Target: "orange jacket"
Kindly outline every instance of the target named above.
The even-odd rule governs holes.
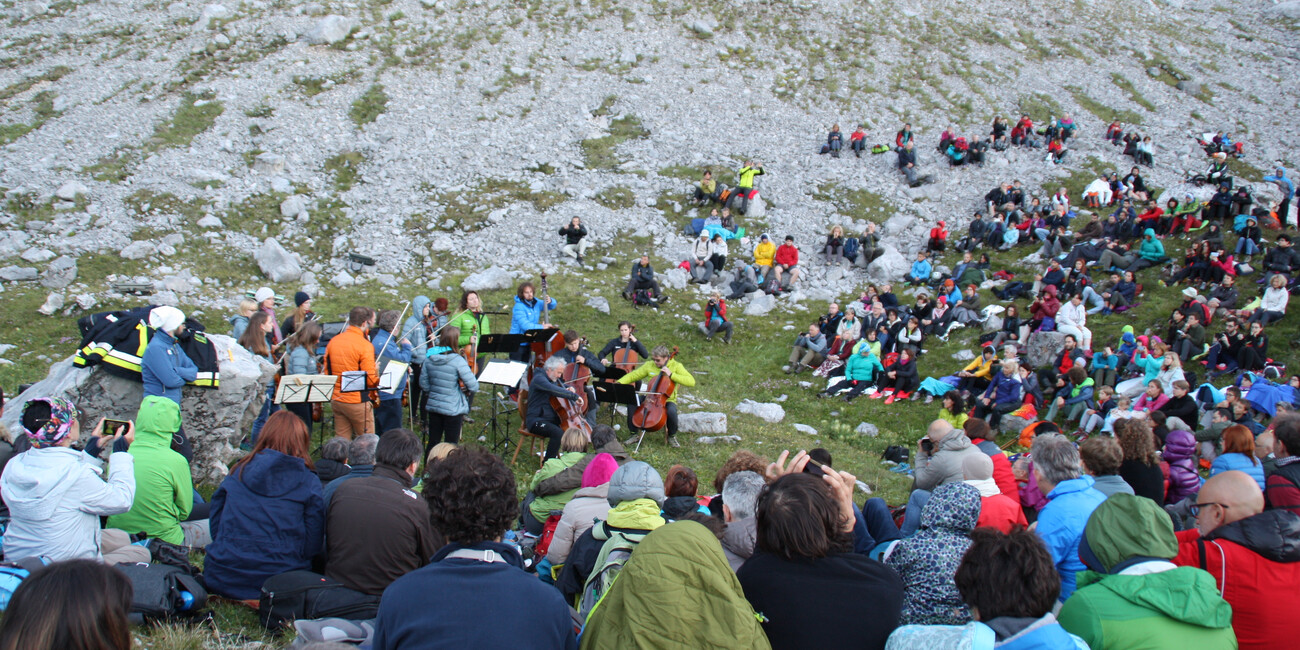
[[[357,404],[362,402],[362,392],[341,392],[341,376],[344,371],[364,371],[368,373],[367,385],[373,387],[378,386],[378,376],[375,361],[374,348],[364,331],[358,327],[349,325],[345,330],[330,340],[325,353],[325,373],[340,376],[332,399],[342,403]]]

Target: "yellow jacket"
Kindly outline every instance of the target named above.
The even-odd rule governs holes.
[[[754,259],[756,264],[762,266],[772,266],[776,247],[770,240],[765,243],[761,242],[754,248]]]
[[[986,362],[985,357],[981,354],[962,370],[970,372],[976,377],[987,379],[991,378],[992,367],[996,359],[996,355],[990,356]]]
[[[696,386],[696,380],[684,367],[681,363],[673,359],[668,362],[663,370],[667,371],[672,381],[679,387],[692,387]],[[648,360],[642,365],[617,380],[619,384],[629,384],[658,375],[662,372],[653,360]],[[667,398],[666,402],[676,402],[677,390],[674,390],[673,394]]]

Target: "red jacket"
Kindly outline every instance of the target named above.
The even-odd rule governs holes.
[[[1008,534],[1016,526],[1024,528],[1028,526],[1027,520],[1018,499],[1010,497],[1005,494],[998,494],[981,498],[981,510],[976,526],[993,528]]]
[[[787,244],[783,244],[776,249],[774,259],[774,264],[783,265],[789,267],[797,265],[799,260],[798,251],[797,247]]]
[[[948,231],[942,227],[935,226],[937,227],[932,228],[929,235],[931,240],[945,241],[948,235]]]
[[[993,472],[992,477],[1002,493],[1014,499],[1018,498],[1019,491],[1017,482],[1014,475],[1010,461],[1005,454],[1003,454],[994,441],[988,441],[984,439],[972,439],[971,442],[987,454],[993,462]]]
[[[855,130],[851,135],[850,139],[852,143],[853,142],[863,140],[865,136],[865,132],[861,130]]]
[[[1160,218],[1164,213],[1163,209],[1157,206],[1153,206],[1145,211],[1138,217],[1140,221],[1148,221]]]
[[[718,314],[725,322],[727,319],[727,307],[725,299],[719,299],[717,307]],[[709,304],[707,300],[703,308],[704,316],[704,323],[707,327],[712,316],[710,312]]]
[[[1224,598],[1232,607],[1234,630],[1241,650],[1260,650],[1293,647],[1300,635],[1300,618],[1294,615],[1300,608],[1300,520],[1300,515],[1285,511],[1271,510],[1218,528],[1203,539],[1195,529],[1177,532],[1180,553],[1172,560],[1177,565],[1203,568],[1213,576]]]

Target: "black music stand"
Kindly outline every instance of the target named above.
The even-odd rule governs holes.
[[[477,346],[477,352],[481,354],[502,353],[512,353],[530,340],[526,334],[487,334],[480,337]]]
[[[614,405],[624,405],[630,414],[639,404],[639,400],[636,387],[630,384],[620,384],[612,382],[595,382],[591,385],[595,391],[597,402],[610,404],[608,411],[610,415],[610,427],[616,425],[617,412]]]
[[[494,385],[509,388],[518,385],[527,370],[527,365],[522,362],[492,359],[486,362],[480,372],[478,377],[480,384]],[[489,421],[485,427],[484,432],[490,432],[489,445],[494,453],[503,453],[511,441],[508,425],[503,430],[498,422],[498,415],[505,415],[505,423],[509,423],[510,413],[517,410],[513,403],[499,397],[498,393],[493,390]]]

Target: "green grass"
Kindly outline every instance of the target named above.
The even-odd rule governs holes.
[[[610,170],[616,169],[625,161],[618,156],[616,147],[627,140],[646,138],[651,134],[642,127],[640,119],[633,115],[626,114],[610,121],[609,135],[583,140],[580,144],[588,168]],[[594,114],[601,115],[601,110],[608,111],[612,104],[607,97],[606,103]]]
[[[71,72],[71,67],[59,65],[45,72],[14,83],[0,90],[0,102],[6,101],[33,88],[36,84],[44,82],[54,82]]]
[[[1116,120],[1126,124],[1141,124],[1144,116],[1134,111],[1113,109],[1088,96],[1082,89],[1076,86],[1066,86],[1076,103],[1105,123]]]
[[[1156,105],[1139,93],[1131,81],[1118,73],[1112,73],[1112,79],[1116,86],[1125,91],[1133,101],[1141,106],[1148,111],[1156,112]]]
[[[883,224],[894,212],[892,204],[879,195],[864,189],[847,189],[834,182],[825,182],[818,186],[813,195],[814,199],[831,203],[836,206],[838,215],[843,216],[846,222],[865,220]]]
[[[334,177],[333,184],[336,190],[343,192],[350,190],[358,179],[359,173],[358,169],[365,161],[365,156],[359,152],[351,151],[344,151],[328,159],[323,166],[325,170],[332,173]]]
[[[1017,106],[1020,113],[1029,115],[1036,122],[1047,122],[1051,116],[1060,117],[1064,111],[1055,98],[1043,93],[1034,93],[1029,95],[1023,95],[1018,100]]]
[[[194,93],[185,91],[177,110],[168,120],[156,125],[153,135],[140,146],[127,146],[103,157],[95,163],[86,167],[82,171],[101,181],[119,183],[123,182],[131,175],[136,164],[148,155],[167,148],[188,146],[196,136],[210,128],[224,111],[224,105],[215,99],[215,95],[210,92]]]
[[[561,193],[548,191],[534,192],[524,182],[491,178],[482,180],[472,189],[456,192],[446,192],[435,194],[436,199],[445,206],[443,212],[435,221],[441,222],[451,218],[459,228],[473,230],[486,226],[491,211],[519,202],[529,202],[539,211],[544,212],[567,200],[567,196]],[[430,220],[424,215],[417,215],[421,223]]]
[[[389,98],[381,84],[372,84],[358,99],[353,102],[349,114],[353,122],[360,126],[374,122],[386,109]]]
[[[0,146],[8,144],[43,126],[48,120],[58,116],[53,106],[55,94],[51,91],[46,90],[38,93],[31,100],[33,116],[33,121],[29,123],[20,123],[0,125]]]
[[[596,194],[595,201],[599,204],[612,210],[625,209],[634,207],[635,203],[635,196],[630,188],[620,186],[605,189]]]

